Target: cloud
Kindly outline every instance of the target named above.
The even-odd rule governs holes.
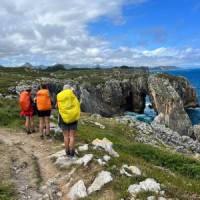
[[[77,63],[84,64],[121,65],[123,64],[134,65],[181,64],[185,62],[194,61],[199,64],[199,49],[193,49],[189,48],[181,49],[161,47],[156,49],[150,50],[138,48],[131,48],[123,47],[113,48],[112,43],[89,33],[88,28],[88,24],[106,16],[116,24],[125,23],[123,16],[123,6],[129,4],[137,5],[145,2],[148,0],[98,0],[94,1],[88,0],[75,0],[71,1],[61,0],[57,1],[53,0],[1,0],[0,15],[0,25],[1,29],[0,36],[0,62],[9,65],[18,65],[26,62],[30,62],[34,64],[42,64],[65,63],[73,64]],[[161,29],[152,30],[153,37],[160,41],[165,40],[165,31]]]

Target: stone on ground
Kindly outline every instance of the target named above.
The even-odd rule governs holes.
[[[103,140],[97,139],[93,140],[92,144],[96,147],[94,148],[99,148],[99,147],[104,149],[105,151],[109,153],[109,155],[113,156],[114,157],[119,157],[119,154],[115,151],[114,150],[112,147],[112,145],[113,145],[111,141],[106,138],[101,139]]]
[[[82,198],[87,197],[87,191],[84,183],[83,180],[79,180],[77,183],[72,186],[68,194],[68,197],[72,200],[74,200]]]
[[[134,176],[140,176],[142,174],[140,169],[138,167],[134,166],[123,165],[120,171],[120,174],[123,174],[129,177],[136,175]]]
[[[78,147],[79,152],[80,151],[83,152],[84,151],[88,151],[89,147],[88,149],[88,144],[85,144]]]
[[[85,167],[93,158],[93,154],[88,154],[84,155],[81,159],[80,157],[76,162],[76,164],[78,164],[82,165],[82,163]]]
[[[88,194],[90,194],[96,191],[98,191],[106,184],[112,181],[113,179],[110,172],[106,171],[101,171],[97,176],[91,185],[88,189]]]
[[[155,181],[155,180],[151,178],[147,178],[146,180],[141,182],[138,184],[134,184],[129,186],[128,191],[130,194],[134,196],[141,192],[154,192],[158,193],[161,190],[160,185],[160,184]]]

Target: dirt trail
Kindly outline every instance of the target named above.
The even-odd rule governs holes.
[[[52,179],[61,172],[55,167],[48,157],[53,151],[55,147],[55,143],[51,140],[46,140],[42,141],[40,138],[38,133],[29,135],[24,134],[26,133],[19,132],[17,133],[13,131],[2,129],[0,129],[0,141],[5,145],[6,151],[2,153],[7,154],[7,158],[10,159],[10,172],[12,177],[12,181],[16,188],[18,195],[18,199],[23,200],[27,199],[36,200],[41,199],[42,195],[39,189],[43,184]]]

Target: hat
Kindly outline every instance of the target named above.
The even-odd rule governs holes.
[[[74,89],[71,85],[67,84],[66,84],[63,86],[63,90],[69,89],[74,90]]]

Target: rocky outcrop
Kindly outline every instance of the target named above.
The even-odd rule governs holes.
[[[84,81],[81,77],[76,78],[76,80],[63,80],[44,78],[37,79],[34,81],[22,81],[15,87],[8,88],[11,94],[18,94],[27,85],[32,85],[33,90],[36,91],[40,83],[43,82],[47,83],[51,94],[54,105],[55,105],[57,93],[62,90],[63,85],[67,83],[73,86],[76,94],[80,100],[81,104],[81,109],[83,112],[96,113],[107,117],[122,114],[126,111],[130,111],[143,114],[145,106],[145,97],[149,95],[153,105],[153,107],[157,112],[158,115],[156,121],[169,127],[183,135],[192,135],[190,119],[184,109],[190,107],[194,107],[198,106],[197,96],[194,88],[192,87],[187,79],[183,77],[179,77],[163,74],[149,75],[149,71],[145,68],[138,69],[125,71],[116,70],[110,74],[104,73],[103,79],[94,84],[94,80],[88,80],[88,82]]]
[[[195,107],[197,107],[199,105],[196,91],[195,90],[195,89],[185,77],[181,76],[174,76],[166,74],[160,74],[157,76],[166,79],[168,79],[170,83],[177,92],[182,100],[183,102],[184,108]]]
[[[113,116],[111,115],[122,113],[126,111],[131,111],[141,113],[143,113],[145,106],[145,97],[148,89],[147,82],[147,76],[145,74],[138,76],[134,76],[129,79],[118,80],[114,79],[106,81],[104,84],[99,84],[96,86],[89,85],[85,85],[81,86],[80,90],[81,96],[80,94],[81,104],[82,110],[87,112],[100,114],[104,116]]]
[[[149,77],[149,94],[153,104],[154,109],[157,111],[158,115],[155,119],[155,121],[161,124],[163,124],[175,131],[179,132],[182,135],[187,135],[191,136],[192,132],[192,124],[189,118],[189,117],[184,109],[184,105],[182,100],[178,93],[168,80],[161,77],[155,76],[154,77],[153,75]]]

